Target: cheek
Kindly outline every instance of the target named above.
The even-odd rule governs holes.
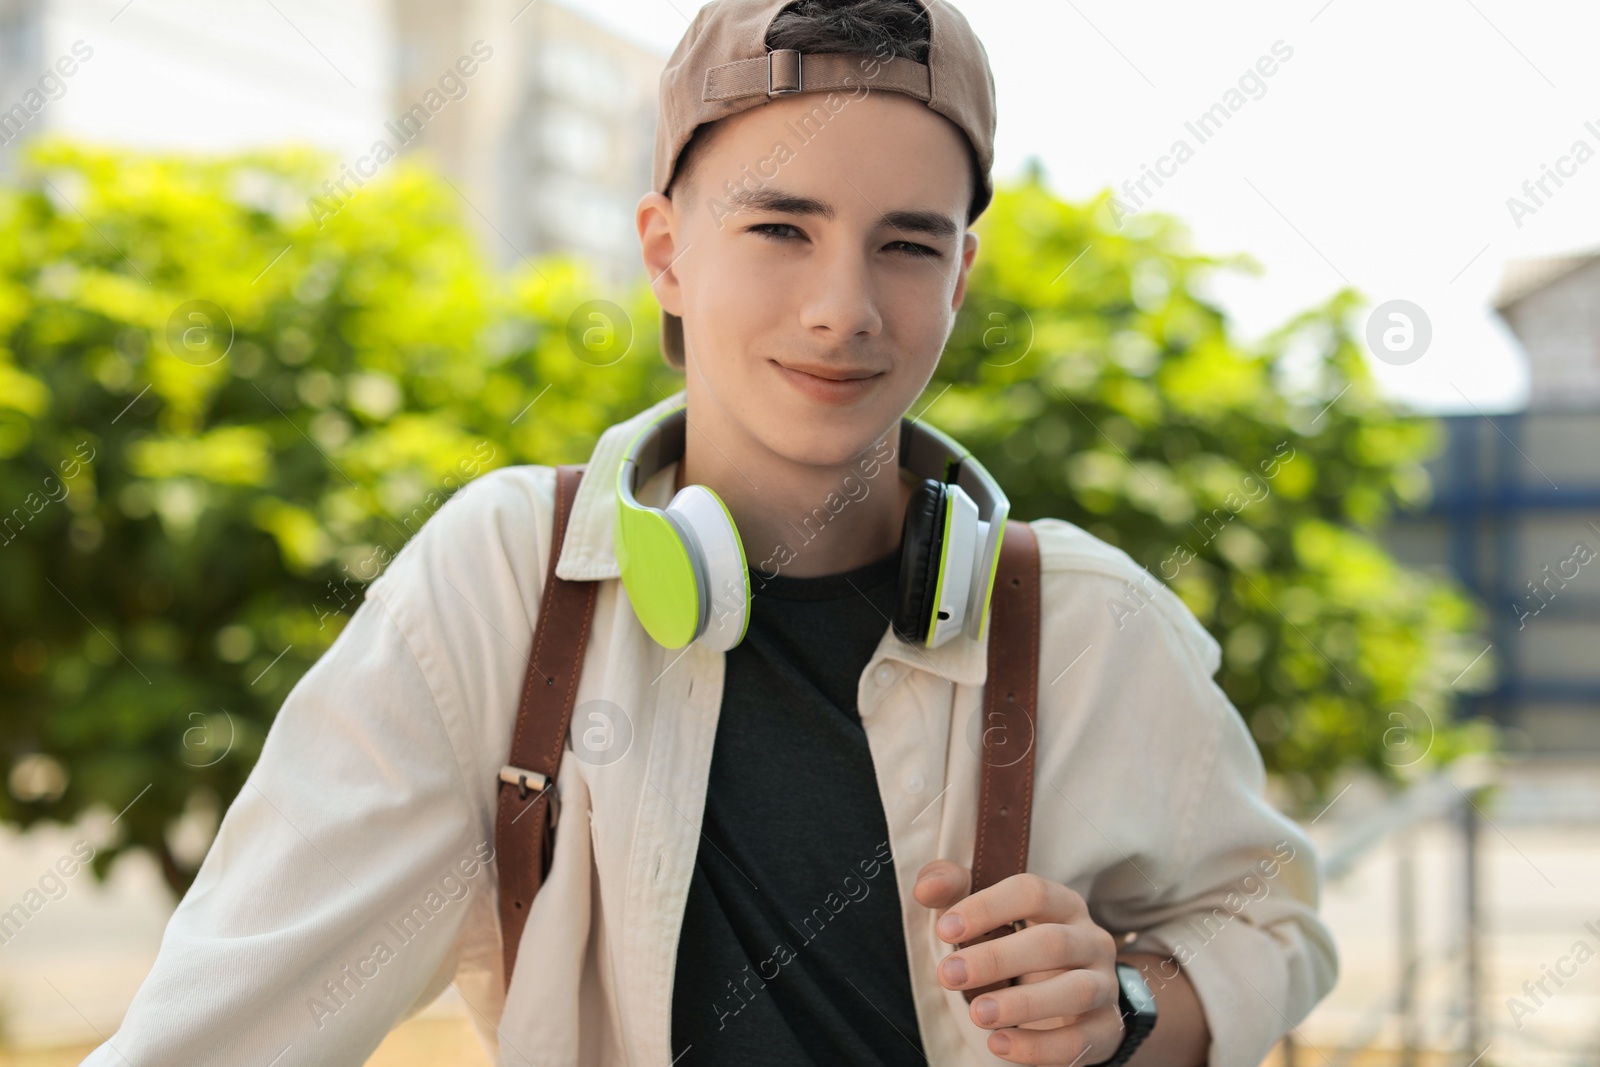
[[[738,361],[742,353],[773,332],[784,311],[780,295],[751,277],[749,272],[732,272],[712,280],[697,302],[701,317],[701,336],[710,349],[705,355],[707,361],[725,367]]]
[[[723,248],[694,265],[693,274],[685,278],[684,297],[688,319],[693,323],[693,344],[703,364],[721,364],[732,342],[749,338],[764,308],[770,316],[773,302],[771,293],[748,264],[740,262],[736,253]],[[696,255],[692,248],[686,258]]]
[[[879,310],[884,318],[885,331],[894,341],[904,359],[930,367],[938,361],[954,323],[954,314],[950,307],[950,291],[936,275],[934,280],[908,279],[884,288]]]

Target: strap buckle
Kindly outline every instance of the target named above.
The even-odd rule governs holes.
[[[767,93],[769,97],[799,92],[803,91],[803,56],[800,51],[793,49],[776,49],[767,53]],[[778,72],[780,87],[774,88],[774,77],[775,57],[783,57]],[[792,69],[789,63],[792,56]]]
[[[533,790],[542,793],[548,792],[551,824],[553,828],[559,817],[559,800],[557,792],[549,787],[553,784],[544,774],[507,764],[501,768],[498,778],[501,783],[516,786],[519,791],[519,799],[526,800],[531,786]]]

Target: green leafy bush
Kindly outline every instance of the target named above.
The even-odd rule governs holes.
[[[39,819],[70,820],[91,804],[122,811],[123,845],[96,854],[101,873],[124,847],[150,849],[178,891],[191,879],[198,857],[177,854],[167,832],[185,810],[223,808],[241,786],[285,693],[336,636],[369,581],[458,486],[486,470],[518,462],[582,462],[599,431],[678,386],[643,328],[627,343],[628,322],[656,323],[647,290],[611,322],[572,312],[599,295],[576,264],[551,259],[508,279],[492,276],[465,231],[458,195],[432,175],[398,164],[386,180],[370,183],[319,229],[304,206],[328,171],[328,160],[306,153],[264,153],[217,161],[149,157],[54,142],[37,145],[22,187],[0,191],[0,547],[1,750],[15,788],[0,795],[0,819],[25,826]]]
[[[1422,464],[1439,447],[1438,425],[1381,398],[1352,331],[1361,299],[1347,289],[1249,347],[1230,337],[1230,322],[1202,294],[1209,274],[1254,266],[1247,258],[1224,260],[1191,252],[1184,229],[1172,218],[1144,215],[1121,230],[1110,222],[1109,193],[1085,205],[1061,202],[1034,177],[1008,192],[985,220],[964,314],[931,387],[928,418],[968,444],[1005,486],[1019,517],[1061,516],[1122,549],[1175,591],[1223,646],[1220,684],[1248,721],[1268,764],[1302,802],[1317,803],[1339,770],[1358,763],[1393,781],[1494,741],[1487,724],[1453,722],[1453,700],[1462,691],[1487,685],[1491,659],[1480,655],[1481,610],[1455,583],[1399,566],[1376,538],[1390,513],[1425,503],[1431,485]],[[1106,609],[1124,625],[1148,597],[1132,587]]]

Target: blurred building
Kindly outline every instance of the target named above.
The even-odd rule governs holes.
[[[642,272],[633,217],[637,201],[650,185],[657,89],[666,56],[621,37],[572,7],[547,0],[354,0],[314,19],[305,0],[248,8],[223,18],[204,0],[166,0],[155,6],[121,0],[0,0],[0,180],[16,175],[20,145],[47,130],[152,149],[234,150],[299,140],[337,154],[329,180],[343,183],[341,197],[381,170],[371,154],[380,139],[396,155],[426,157],[463,197],[462,214],[501,267],[563,250],[586,259],[607,288],[624,284]],[[118,85],[114,99],[133,110],[116,114],[104,90]],[[73,55],[87,50],[94,58],[79,65]],[[99,95],[77,87],[92,80]],[[78,78],[60,71],[82,65]]]
[[[0,179],[16,176],[22,144],[46,133],[60,133],[86,143],[164,152],[224,153],[294,143],[314,146],[342,157],[369,144],[388,106],[391,44],[382,0],[350,0],[317,11],[310,0],[276,0],[275,4],[218,6],[199,0],[0,0],[0,118],[0,169]]]
[[[46,32],[43,0],[0,0],[0,179],[15,174],[18,148],[25,137],[47,126],[52,114],[47,105],[48,99],[36,83],[45,72]]]
[[[1493,691],[1469,699],[1469,708],[1522,731],[1533,749],[1547,752],[1600,753],[1600,252],[1514,262],[1508,266],[1493,305],[1525,348],[1531,373],[1529,407],[1511,415],[1445,417],[1447,448],[1430,466],[1436,495],[1426,512],[1398,523],[1391,540],[1397,554],[1415,566],[1445,562],[1489,607],[1489,638],[1500,675]]]
[[[430,0],[392,0],[396,69],[392,106],[397,122],[412,113],[460,58],[492,49],[492,57],[479,60],[464,99],[440,110],[405,147],[429,154],[470,203],[469,217],[491,254],[504,266],[558,250],[576,253],[592,264],[601,280],[615,286],[642,272],[633,220],[635,206],[650,184],[658,82],[666,57],[615,35],[573,9],[543,0],[486,0],[464,4],[439,4]]]
[[[1571,410],[1600,411],[1600,298],[1600,250],[1584,254],[1509,262],[1494,307],[1522,342],[1531,370],[1530,409],[1539,411]]]

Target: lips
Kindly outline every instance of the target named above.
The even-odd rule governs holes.
[[[786,365],[770,360],[777,372],[795,390],[812,401],[831,404],[848,403],[866,395],[874,389],[885,372],[856,368],[833,368],[818,366]]]
[[[848,381],[872,377],[883,372],[867,369],[845,369],[831,368],[818,365],[778,364],[786,369],[795,371],[831,381]]]

